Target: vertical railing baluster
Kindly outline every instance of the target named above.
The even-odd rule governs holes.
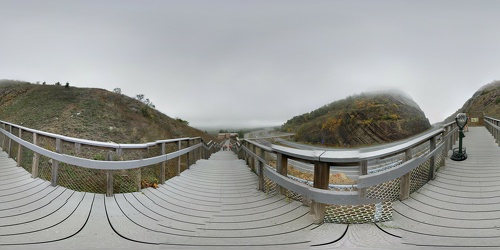
[[[436,169],[435,164],[435,155],[434,155],[430,157],[429,162],[429,167],[428,180],[432,180],[435,179],[435,173]],[[429,153],[436,149],[436,136],[433,136],[430,140],[430,146]]]
[[[165,184],[165,180],[166,166],[166,160],[162,162],[160,172],[160,182],[161,184]],[[166,145],[164,141],[161,145],[161,155],[165,155],[166,153]]]
[[[39,154],[35,152],[34,152],[33,156],[32,173],[32,178],[36,178],[38,177],[39,161]],[[39,136],[35,133],[33,133],[33,143],[36,147],[38,139],[37,137]]]
[[[197,148],[198,156],[197,161],[202,159],[202,153],[203,147],[203,143],[201,138],[199,138],[198,141],[198,143],[196,144],[200,145],[201,143],[201,146]]]
[[[17,161],[17,166],[20,167],[21,167],[22,161],[22,153],[23,147],[19,142],[18,144]],[[23,140],[22,139],[22,130],[23,129],[19,128],[19,139]]]
[[[366,160],[364,160],[359,163],[359,174],[360,176],[367,175],[368,173],[368,161]],[[358,190],[360,199],[361,198],[365,198],[366,196],[367,188],[359,188]]]
[[[52,165],[52,170],[51,185],[53,186],[57,186],[58,173],[59,165],[59,161],[52,159],[53,164]],[[57,153],[61,153],[61,140],[60,138],[56,138],[56,151]]]
[[[329,168],[329,164],[324,162],[314,162],[314,166],[313,187],[315,188],[328,190],[329,182],[329,175],[330,173]],[[314,217],[314,223],[317,224],[323,223],[326,210],[326,204],[321,203],[311,200],[310,212]]]
[[[285,155],[281,153],[277,153],[277,157],[276,170],[279,174],[286,177],[287,175],[288,177],[288,157]],[[279,193],[283,195],[286,195],[286,188],[279,186]]]
[[[449,150],[448,145],[449,145],[447,140],[444,140],[444,138],[448,133],[448,129],[446,126],[445,131],[441,136],[442,140],[443,147],[443,151],[441,152],[442,158],[441,156],[440,166],[445,167],[446,162],[446,158],[448,158],[448,152]]]
[[[494,128],[495,132],[497,145],[500,146],[500,130],[498,128]],[[500,121],[496,121],[496,125],[497,127],[500,126]]]
[[[181,156],[178,156],[177,159],[177,165],[176,172],[176,176],[180,176],[181,162]],[[182,147],[182,141],[179,140],[178,143],[178,151],[180,151]]]
[[[106,196],[108,197],[112,197],[113,195],[113,186],[114,182],[113,175],[113,170],[106,170],[106,181],[107,185],[106,190]],[[112,151],[108,151],[108,153],[106,159],[108,161],[113,161],[113,155]]]
[[[252,162],[251,170],[254,172],[256,172],[257,164],[258,159],[254,157],[252,157],[252,159],[251,164]],[[251,144],[251,149],[252,153],[256,155],[256,146],[253,144]]]
[[[190,160],[191,154],[192,156],[191,152],[188,152],[187,155],[187,169],[189,169],[191,161]],[[187,142],[187,147],[188,149],[191,145],[191,139],[188,139]]]
[[[400,200],[404,200],[408,198],[409,198],[410,192],[411,175],[411,171],[401,177],[400,186]],[[412,157],[412,149],[410,148],[405,151],[405,157],[404,162],[409,161]]]
[[[264,189],[264,163],[260,161],[259,162],[259,171],[258,175],[259,181],[259,190],[263,191]],[[265,159],[265,151],[262,149],[260,149],[260,157],[263,159]]]
[[[8,145],[8,150],[7,148],[8,152],[7,150],[8,156],[10,158],[12,158],[11,152],[12,144],[12,140],[9,136]],[[9,125],[9,132],[11,136],[12,134],[12,125]]]
[[[137,170],[138,174],[137,175],[137,182],[138,186],[137,188],[138,190],[142,190],[142,167],[139,167]],[[144,157],[144,152],[145,151],[141,150],[140,159],[142,160]]]
[[[1,142],[0,146],[4,152],[6,150],[5,146],[6,136],[5,134],[1,133],[2,139],[2,144]],[[5,130],[6,130],[5,125],[6,124],[2,123],[2,129]]]
[[[81,151],[81,143],[75,143],[75,153],[77,156],[80,155]]]

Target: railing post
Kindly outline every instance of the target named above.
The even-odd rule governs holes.
[[[430,157],[429,162],[429,169],[428,180],[432,180],[435,179],[435,173],[436,169],[435,162],[435,155],[434,155]],[[432,136],[434,137],[430,138],[430,147],[429,152],[431,152],[436,149],[436,136]]]
[[[181,156],[178,156],[177,159],[177,163],[176,176],[179,176],[180,175],[181,163]],[[181,150],[182,146],[182,141],[179,140],[178,143],[178,151]]]
[[[258,175],[259,181],[259,190],[263,191],[264,189],[264,163],[260,161],[259,162],[259,171]],[[265,151],[262,149],[260,149],[260,157],[263,159],[265,159]]]
[[[33,157],[32,172],[32,178],[36,178],[38,177],[39,159],[39,154],[35,152],[34,153]],[[36,145],[37,145],[37,134],[35,133],[33,133],[33,144]]]
[[[288,173],[288,157],[285,155],[281,153],[277,153],[277,162],[276,169],[279,174],[286,177]],[[279,193],[283,195],[286,195],[286,191],[287,191],[285,188],[280,186],[279,189]]]
[[[241,142],[239,146],[238,157],[239,159],[244,160],[244,152],[243,145],[244,147],[244,142]]]
[[[408,198],[409,198],[410,193],[411,171],[406,174],[402,176],[401,175],[400,188],[400,200],[404,200]],[[411,159],[412,157],[412,153],[411,148],[410,148],[405,151],[405,162]]]
[[[448,158],[448,150],[449,152],[448,144],[449,146],[447,139],[446,141],[442,141],[443,145],[443,150],[441,154],[442,154],[440,165],[443,167],[445,167],[446,162],[445,159]],[[442,138],[443,138],[448,134],[448,130],[447,127],[444,134],[442,134]]]
[[[137,170],[138,174],[137,172],[137,186],[138,184],[137,189],[138,191],[142,190],[142,167],[139,167]],[[144,152],[141,152],[140,156],[141,158],[140,157],[141,161],[144,157]]]
[[[166,165],[166,161],[163,161],[160,170],[160,182],[161,184],[165,184],[165,179]],[[164,155],[166,154],[166,146],[164,142],[161,145],[161,154]]]
[[[2,148],[4,152],[5,150],[6,154],[8,150],[7,145],[8,147],[8,138],[6,134],[3,134],[4,137],[3,138]],[[3,128],[6,133],[7,131],[7,129],[6,124],[3,124]]]
[[[493,128],[495,131],[497,145],[500,146],[500,130],[496,129],[498,128]],[[500,126],[500,121],[496,121],[495,123],[497,127]]]
[[[314,162],[314,168],[313,187],[320,189],[328,189],[329,181],[329,167],[328,163],[320,162]],[[320,203],[313,200],[311,202],[310,213],[314,215],[314,223],[319,224],[323,222],[326,210],[326,204]]]
[[[198,142],[197,144],[201,144],[201,148],[200,146],[197,150],[198,154],[198,158],[197,161],[201,159],[202,159],[202,152],[203,146],[201,137],[200,139],[199,137]]]
[[[5,150],[5,145],[4,147],[5,139],[5,135],[2,133],[0,133],[2,137],[2,141],[0,145],[0,147],[3,149],[1,150]],[[0,124],[2,125],[2,129],[5,130],[5,125],[4,123]]]
[[[12,140],[9,136],[8,144],[8,148],[7,150],[8,158],[12,158],[11,153],[12,144]],[[12,136],[12,125],[9,125],[9,132]]]
[[[17,161],[17,166],[20,167],[21,167],[22,159],[22,150],[23,146],[19,143],[18,144]],[[22,130],[23,129],[19,128],[19,139],[22,139]]]
[[[202,154],[202,159],[207,159],[207,148],[206,150],[205,146],[209,147],[208,146],[203,140],[202,142],[202,148],[201,146],[202,152],[201,150]]]
[[[113,170],[107,170],[106,173],[107,184],[106,191],[106,196],[108,197],[112,197],[113,195],[113,181],[114,183],[113,174]],[[111,161],[113,160],[112,151],[109,151],[107,155],[107,161]]]
[[[452,124],[449,128],[449,130],[450,136],[448,141],[449,143],[449,150],[453,150],[454,140],[454,136],[453,127]]]
[[[189,169],[191,161],[190,162],[191,152],[188,152],[187,155],[187,169]],[[189,148],[191,144],[191,142],[190,144],[191,139],[188,139],[187,142],[187,148]]]
[[[245,149],[243,153],[244,154],[245,162],[246,165],[249,166],[250,166],[249,159],[249,155]],[[249,147],[249,144],[246,140],[243,144],[246,149],[250,148]]]
[[[258,165],[255,163],[258,163],[258,159],[253,157],[252,162],[251,160],[252,164],[251,168],[253,172],[256,172],[256,169]],[[257,155],[256,152],[256,146],[253,144],[251,144],[251,151],[256,155]]]
[[[75,154],[78,155],[81,153],[81,143],[75,143]]]
[[[51,182],[51,186],[57,186],[58,170],[59,166],[59,162],[56,160],[52,159],[53,162],[52,167],[52,173]],[[56,139],[56,152],[59,153],[61,152],[61,139],[57,138]]]
[[[459,139],[459,130],[457,129],[455,133],[455,142],[454,143],[458,141]]]
[[[368,173],[368,161],[366,160],[364,160],[359,163],[360,164],[359,169],[359,174],[360,176],[369,174]],[[358,192],[359,192],[359,197],[362,198],[366,197],[366,194],[367,188],[360,188]]]

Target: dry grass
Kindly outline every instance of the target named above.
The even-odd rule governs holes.
[[[330,184],[346,185],[355,184],[357,183],[353,180],[349,178],[343,173],[338,173],[336,174],[330,174],[329,181]],[[289,164],[287,167],[288,171],[288,175],[289,175],[305,180],[309,181],[313,181],[314,175],[313,173],[301,171],[295,168],[291,165]],[[271,161],[270,160],[269,165],[274,168],[276,167],[276,161]]]

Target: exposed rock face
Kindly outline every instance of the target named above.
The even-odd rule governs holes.
[[[287,121],[283,126],[283,130],[296,133],[296,140],[300,142],[340,147],[358,147],[390,142],[401,140],[422,132],[430,128],[430,124],[424,113],[419,107],[411,98],[404,94],[399,92],[391,92],[387,93],[368,93],[349,97],[324,106],[314,111],[293,118]]]
[[[463,106],[452,115],[445,120],[445,122],[449,122],[453,121],[458,113],[467,113],[469,117],[472,114],[477,117],[478,116],[482,116],[482,114],[497,118],[500,118],[500,81],[495,81],[491,83],[486,85],[485,85],[475,92],[471,98],[465,102]]]

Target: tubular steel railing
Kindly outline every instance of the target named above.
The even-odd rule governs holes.
[[[392,219],[392,202],[398,199],[405,200],[413,192],[435,177],[438,168],[445,165],[445,160],[454,143],[458,138],[458,127],[452,122],[408,140],[403,141],[394,146],[386,148],[372,147],[349,150],[332,151],[324,150],[305,150],[273,145],[267,146],[253,140],[244,140],[240,143],[233,143],[233,149],[249,166],[258,176],[259,180],[258,188],[268,194],[281,194],[310,206],[310,211],[315,217],[316,223],[326,222],[347,223],[363,223],[373,221],[383,221]],[[358,166],[359,178],[354,183],[347,185],[331,185],[330,180],[331,176],[330,169],[333,165],[337,169]],[[291,176],[289,169],[289,160],[313,164],[312,180],[304,180],[297,176]],[[368,164],[374,162],[383,162],[386,159],[397,159],[384,168],[380,168],[376,171],[368,171]],[[271,156],[276,154],[276,164],[271,163]],[[422,151],[423,144],[427,149]]]
[[[102,142],[79,139],[27,128],[0,120],[0,146],[9,156],[17,161],[17,166],[22,167],[31,173],[33,178],[39,178],[51,181],[52,186],[60,185],[78,191],[105,193],[110,197],[115,193],[133,192],[151,184],[164,184],[166,179],[176,176],[200,159],[207,159],[213,153],[220,148],[220,144],[211,141],[206,144],[201,137],[163,140],[141,144],[121,144],[110,142]]]

